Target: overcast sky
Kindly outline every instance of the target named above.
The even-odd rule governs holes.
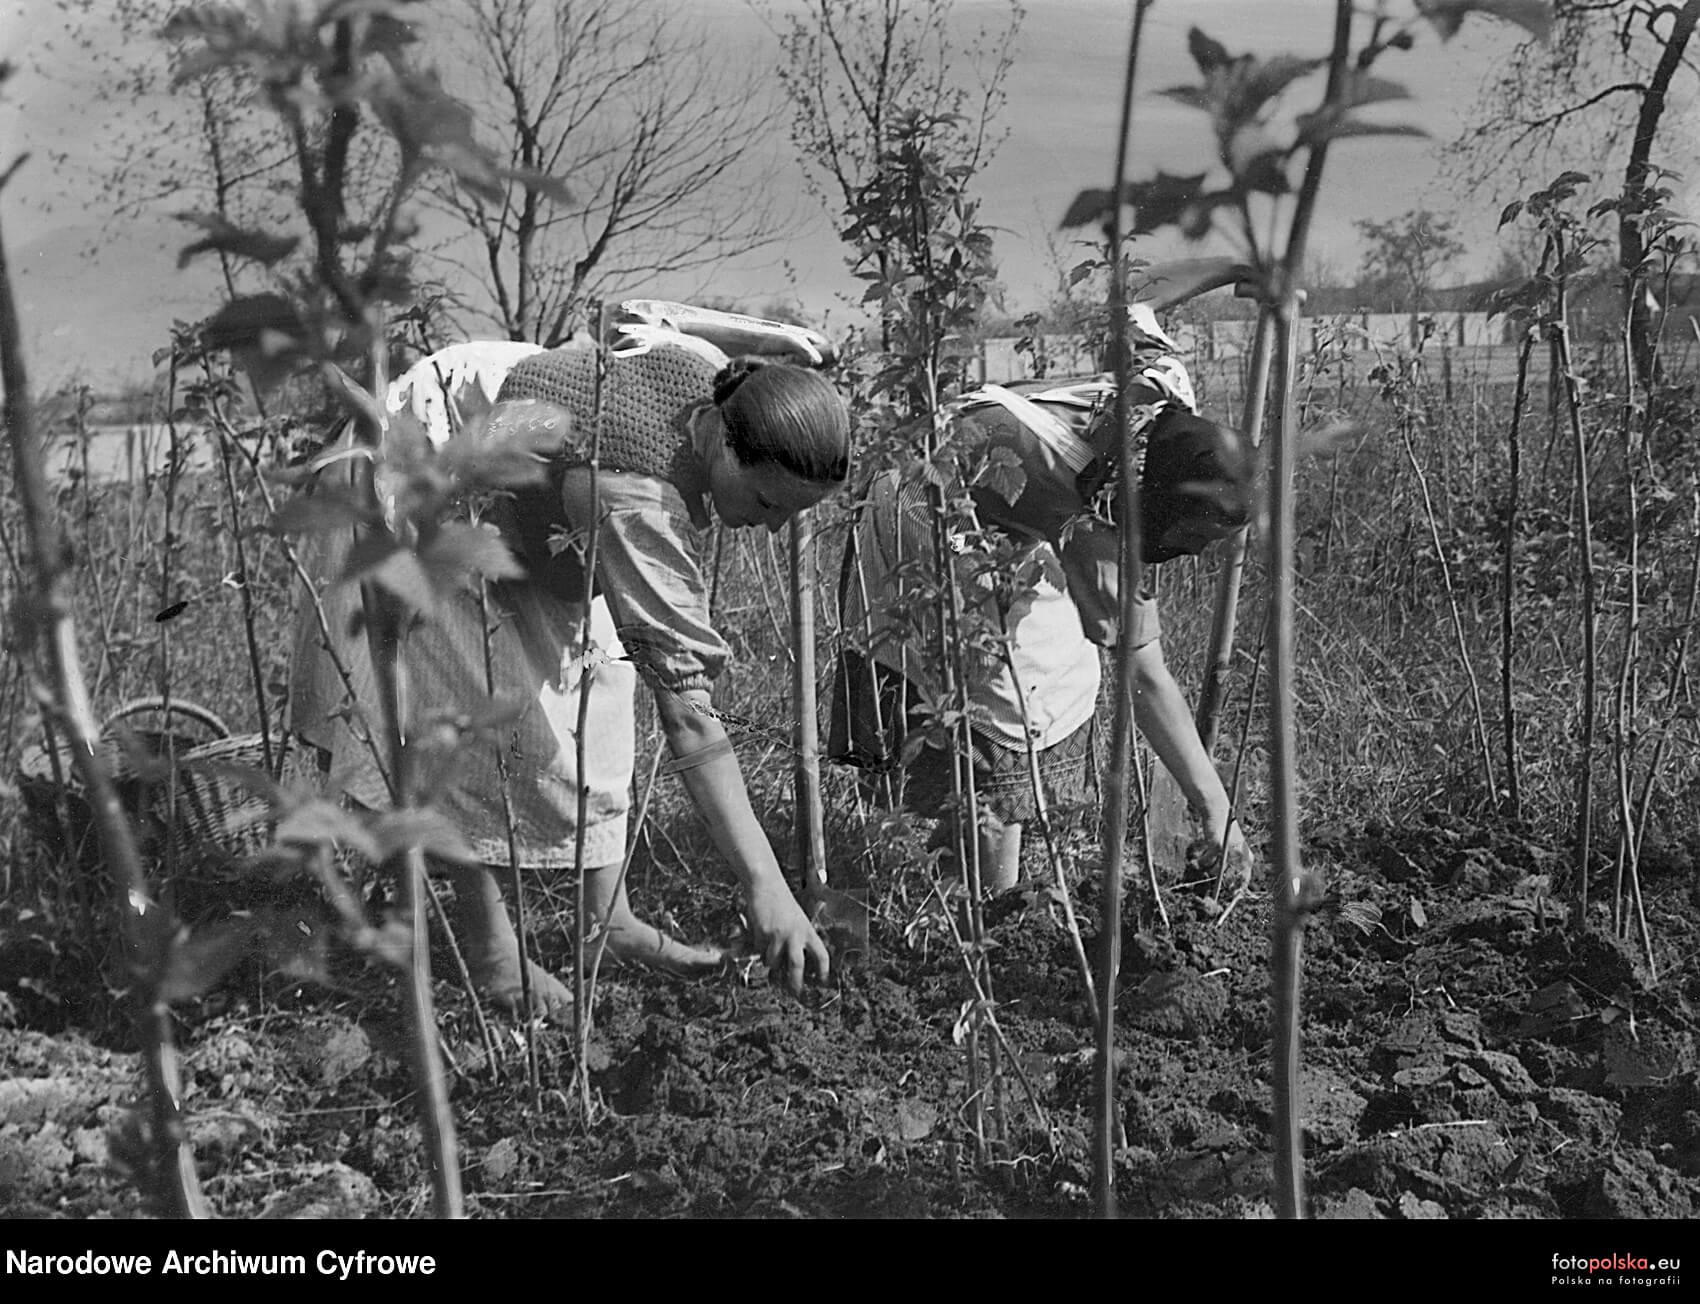
[[[173,255],[184,239],[165,211],[156,221],[110,226],[91,168],[95,143],[122,124],[90,95],[88,61],[67,46],[62,7],[80,0],[0,0],[0,53],[23,68],[0,105],[0,167],[27,148],[35,154],[0,201],[0,228],[20,280],[33,373],[44,383],[73,374],[143,376],[151,349],[166,342],[170,321],[207,312],[208,279],[177,274]],[[1029,0],[1004,122],[1010,133],[982,184],[983,217],[999,229],[997,253],[1014,308],[1036,307],[1056,277],[1056,244],[1070,262],[1078,255],[1055,223],[1079,188],[1109,185],[1132,0]],[[1439,181],[1435,148],[1458,132],[1486,68],[1510,47],[1506,33],[1476,19],[1447,47],[1427,36],[1411,53],[1389,59],[1382,70],[1408,83],[1416,99],[1399,116],[1426,126],[1434,143],[1389,137],[1342,143],[1330,157],[1330,181],[1312,244],[1348,273],[1359,260],[1354,218],[1384,219],[1421,206],[1453,213],[1473,251],[1459,274],[1481,274],[1497,260],[1491,204],[1460,205]],[[815,316],[844,321],[851,285],[829,213],[802,201],[801,173],[782,154],[770,173],[750,180],[792,203],[799,215],[792,235],[778,247],[720,268],[711,282],[645,288],[645,292],[684,298],[704,291],[755,305],[778,297],[800,301]],[[1184,42],[1195,23],[1237,52],[1323,54],[1334,6],[1326,0],[1161,0],[1151,8],[1140,85],[1153,91],[1194,77]],[[1150,94],[1138,104],[1131,175],[1205,168],[1213,155],[1203,116]],[[689,11],[706,22],[708,56],[746,60],[755,68],[772,65],[773,39],[743,0],[690,0]],[[957,0],[962,15],[1002,11],[1000,0]],[[1176,250],[1148,245],[1149,256],[1168,256]]]

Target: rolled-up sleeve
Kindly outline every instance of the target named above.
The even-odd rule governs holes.
[[[636,668],[653,687],[674,692],[709,691],[728,660],[729,646],[710,623],[707,586],[703,574],[701,533],[691,523],[683,498],[672,484],[652,476],[602,470],[597,487],[602,525],[597,538],[596,570],[598,587],[611,608],[619,636]],[[591,520],[591,471],[581,467],[562,472],[561,497],[564,513],[572,528],[581,528]]]

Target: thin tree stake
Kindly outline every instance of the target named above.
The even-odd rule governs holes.
[[[1218,575],[1206,674],[1196,716],[1200,737],[1206,753],[1213,756],[1217,742],[1221,713],[1229,689],[1238,615],[1239,599],[1248,548],[1248,528],[1242,526],[1228,542],[1222,568]],[[1271,366],[1274,316],[1266,303],[1260,306],[1245,400],[1246,432],[1254,448],[1261,447],[1266,418],[1268,385]]]
[[[1514,614],[1516,534],[1520,502],[1522,471],[1521,427],[1527,393],[1527,378],[1535,341],[1534,330],[1525,333],[1520,350],[1516,383],[1508,436],[1510,485],[1502,568],[1501,617],[1501,692],[1502,720],[1509,814],[1513,821],[1522,821],[1522,802],[1513,665],[1515,628]]]
[[[600,529],[600,456],[608,363],[605,310],[600,300],[589,305],[589,318],[595,326],[595,358],[592,413],[588,461],[590,477],[590,519],[582,553],[584,608],[577,653],[580,674],[578,715],[575,742],[578,791],[574,860],[575,906],[575,945],[573,954],[574,1032],[578,1052],[574,1072],[582,1114],[588,1124],[592,1107],[587,1061],[591,1017],[585,971],[590,926],[587,915],[586,872],[584,853],[590,789],[587,774],[589,705],[595,669],[591,653],[597,552]]]
[[[223,428],[215,424],[219,445],[222,477],[231,513],[231,535],[237,563],[239,580],[238,589],[243,615],[244,634],[260,730],[264,769],[275,779],[281,775],[282,752],[274,758],[269,707],[266,696],[264,674],[258,640],[257,621],[252,594],[252,587],[240,514],[239,501],[227,437]]]
[[[1580,519],[1578,555],[1582,583],[1584,656],[1582,701],[1579,706],[1581,742],[1578,762],[1576,834],[1576,929],[1585,931],[1589,896],[1589,880],[1592,845],[1592,762],[1596,720],[1597,606],[1592,549],[1591,499],[1585,438],[1582,427],[1579,381],[1574,372],[1570,346],[1566,284],[1563,272],[1565,262],[1562,234],[1555,233],[1555,258],[1560,271],[1558,287],[1558,317],[1553,334],[1554,348],[1562,380],[1575,457],[1575,490],[1579,498]]]
[[[159,989],[172,933],[170,914],[152,901],[136,841],[115,787],[98,756],[99,732],[81,672],[70,590],[71,553],[55,521],[20,343],[21,333],[4,243],[0,240],[0,378],[4,383],[4,412],[12,446],[17,495],[23,508],[34,589],[30,605],[32,644],[46,657],[52,678],[52,692],[39,694],[45,715],[56,717],[71,739],[71,753],[83,783],[117,902],[128,954],[137,977],[130,996],[148,1084],[147,1109],[152,1135],[152,1190],[169,1216],[199,1218],[208,1216],[180,1106],[183,1093],[171,1012]]]
[[[1144,21],[1152,0],[1136,0],[1126,66],[1108,228],[1111,324],[1116,376],[1116,417],[1120,443],[1117,519],[1119,538],[1119,633],[1116,655],[1114,719],[1106,797],[1102,890],[1098,1039],[1095,1066],[1095,1114],[1094,1175],[1098,1216],[1116,1217],[1114,1146],[1120,1131],[1116,1100],[1115,1009],[1121,954],[1122,875],[1129,821],[1128,802],[1133,781],[1133,625],[1142,577],[1135,450],[1130,411],[1130,370],[1125,275],[1122,251],[1122,204],[1130,145],[1134,92]]]

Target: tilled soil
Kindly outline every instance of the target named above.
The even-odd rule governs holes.
[[[992,1162],[978,1166],[965,1038],[973,1004],[946,917],[919,889],[875,912],[870,956],[797,1002],[751,972],[692,983],[624,969],[601,977],[590,1055],[589,1119],[573,1081],[573,1038],[552,1028],[535,1034],[541,1091],[527,1089],[523,1030],[495,1019],[486,1044],[458,986],[437,984],[470,1211],[478,1218],[1087,1216],[1095,1039],[1077,957],[1054,890],[1020,889],[987,904],[997,1029],[1000,1081],[980,1084]],[[1700,1085],[1695,1046],[1699,924],[1693,862],[1680,854],[1649,858],[1642,887],[1658,973],[1649,973],[1640,942],[1612,940],[1605,911],[1581,934],[1544,890],[1559,855],[1501,830],[1442,823],[1418,830],[1320,830],[1307,851],[1327,890],[1305,933],[1304,1114],[1309,1211],[1322,1218],[1690,1218],[1700,1195]],[[205,1189],[221,1215],[416,1217],[430,1212],[394,983],[378,970],[345,963],[340,980],[310,985],[254,971],[183,1012],[186,1103]],[[1269,900],[1253,895],[1218,920],[1214,904],[1186,889],[1165,892],[1168,924],[1137,919],[1143,893],[1130,891],[1118,1017],[1117,1196],[1122,1213],[1142,1217],[1271,1217]],[[121,1162],[135,1147],[136,1056],[97,1044],[90,1010],[32,921],[6,917],[0,952],[0,1208],[9,1217],[134,1216],[143,1205]],[[1090,876],[1074,892],[1087,950],[1095,950],[1097,884]],[[644,898],[653,911],[667,908],[666,885]]]

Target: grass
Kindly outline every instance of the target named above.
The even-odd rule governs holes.
[[[1395,404],[1358,364],[1319,353],[1301,382],[1308,426],[1344,416],[1360,423],[1350,440],[1305,463],[1299,484],[1298,705],[1302,808],[1308,827],[1413,824],[1441,814],[1477,818],[1492,811],[1441,572],[1397,422],[1407,419],[1435,503],[1436,527],[1458,592],[1462,641],[1484,687],[1499,682],[1499,591],[1510,388],[1453,359],[1449,407],[1437,368],[1425,357]],[[212,708],[239,734],[258,731],[257,706],[244,637],[231,506],[218,473],[187,472],[173,488],[161,474],[122,482],[62,481],[59,505],[79,552],[78,624],[99,712],[163,690]],[[1525,822],[1553,836],[1574,818],[1581,621],[1573,541],[1575,503],[1563,438],[1547,457],[1544,386],[1530,386],[1513,666]],[[727,715],[754,802],[785,862],[791,859],[789,656],[782,549],[768,536],[746,530],[724,540],[716,583],[717,615],[733,651],[715,703]],[[1683,621],[1695,545],[1688,511],[1696,459],[1679,446],[1660,468],[1657,506],[1641,533],[1642,630],[1637,759],[1650,754]],[[872,880],[876,909],[915,910],[926,889],[912,875],[920,839],[893,840],[846,773],[828,765],[824,778],[831,874]],[[702,895],[702,918],[677,921],[687,931],[732,932],[730,881],[681,787],[663,778],[633,878],[640,909],[656,874],[697,874],[716,886]],[[239,467],[236,527],[244,532],[268,710],[282,716],[295,595],[247,470]],[[1600,374],[1601,408],[1587,415],[1595,452],[1601,684],[1613,683],[1622,649],[1626,527],[1615,511],[1624,472],[1613,440],[1610,375]],[[1242,802],[1254,842],[1263,823],[1266,711],[1244,701],[1263,626],[1261,562],[1254,551],[1218,762],[1228,776],[1240,765]],[[1207,640],[1215,558],[1165,564],[1158,573],[1166,655],[1185,691],[1196,701]],[[1700,776],[1692,712],[1677,712],[1653,802],[1653,842],[1683,839],[1681,794]],[[55,869],[21,819],[17,786],[0,786],[0,834],[9,846],[9,895],[51,902]],[[24,674],[11,656],[0,673],[0,773],[14,777],[24,748],[40,741]],[[1616,829],[1610,729],[1600,728],[1595,755],[1598,828]],[[819,674],[824,698],[839,640],[832,582],[818,596]],[[1199,368],[1206,411],[1236,408],[1239,380],[1230,363]],[[835,576],[846,524],[842,509],[827,505],[818,530],[822,575]],[[4,496],[6,602],[17,592],[15,506]],[[660,736],[646,694],[639,694],[640,777]],[[1498,694],[1483,689],[1495,767],[1502,768]],[[1601,721],[1613,705],[1602,688]],[[1242,721],[1251,720],[1240,761]]]

